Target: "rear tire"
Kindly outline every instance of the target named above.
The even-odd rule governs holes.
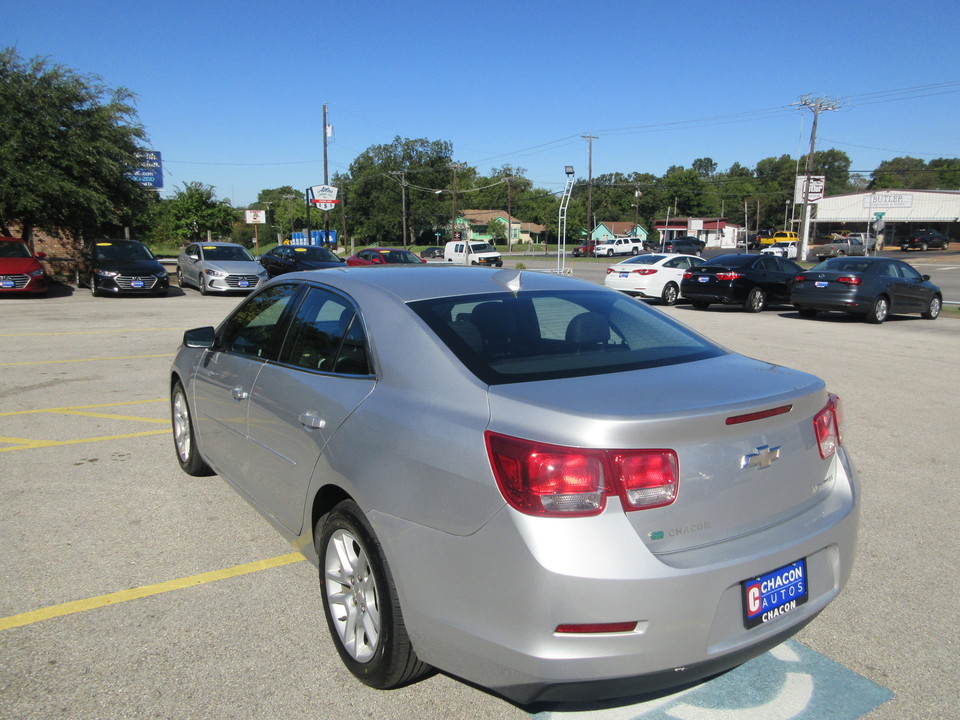
[[[884,296],[879,296],[874,302],[866,316],[866,321],[872,324],[881,324],[889,317],[889,300]]]
[[[753,287],[749,292],[744,307],[744,311],[752,313],[757,313],[763,310],[766,304],[766,296],[763,290],[758,287]]]
[[[675,304],[679,296],[679,288],[675,283],[669,282],[664,286],[661,296],[661,300],[663,305],[671,306]]]
[[[378,689],[391,689],[414,682],[427,674],[431,668],[419,660],[407,634],[395,586],[379,543],[361,510],[351,499],[335,505],[332,511],[318,522],[315,533],[316,548],[320,562],[320,580],[324,610],[329,631],[343,663],[361,682]]]

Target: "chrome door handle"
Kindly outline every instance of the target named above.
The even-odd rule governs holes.
[[[299,422],[307,429],[321,429],[325,427],[325,420],[314,415],[304,413],[304,414],[299,415]]]
[[[241,386],[236,386],[232,391],[232,396],[237,400],[244,400],[249,397],[249,393],[244,390]]]

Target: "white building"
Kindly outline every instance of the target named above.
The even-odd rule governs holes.
[[[960,238],[960,191],[940,190],[879,190],[824,198],[817,203],[814,228],[817,235],[846,230],[862,232],[870,230],[875,235],[884,234],[887,244],[898,235],[923,228],[937,229],[954,238]]]

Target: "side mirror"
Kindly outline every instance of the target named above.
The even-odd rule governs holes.
[[[925,274],[923,275],[922,276],[922,281],[930,281],[931,277],[929,276],[931,275]]]
[[[208,348],[213,347],[215,339],[215,329],[211,326],[206,326],[185,331],[183,338],[183,342],[184,346],[192,348]]]

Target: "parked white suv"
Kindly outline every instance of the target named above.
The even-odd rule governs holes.
[[[598,257],[605,256],[610,257],[616,255],[636,255],[644,251],[643,241],[638,237],[622,237],[598,242],[594,248],[594,255]]]

